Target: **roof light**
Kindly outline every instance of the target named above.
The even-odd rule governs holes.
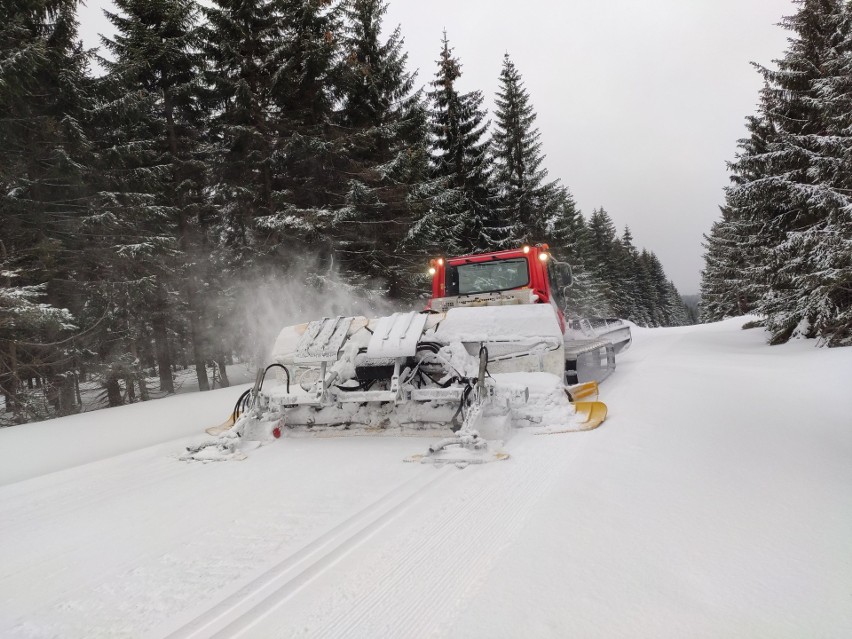
[[[526,246],[523,246],[523,251],[526,255],[527,254],[530,252],[530,248],[528,245],[524,245]]]
[[[548,254],[546,253],[540,253],[539,255],[539,259],[542,261],[546,261],[548,258]]]
[[[437,262],[439,266],[443,266],[444,264],[444,260],[443,258],[439,258],[438,257]]]

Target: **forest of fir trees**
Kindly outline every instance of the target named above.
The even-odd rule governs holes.
[[[705,239],[705,268],[702,275],[700,313],[704,322],[754,312],[768,331],[770,344],[784,343],[792,337],[816,338],[819,345],[837,346],[852,345],[852,4],[846,0],[798,0],[796,14],[783,20],[782,25],[789,33],[788,49],[772,68],[755,64],[764,81],[756,113],[747,119],[747,137],[740,140],[736,159],[730,166],[733,182],[727,189],[721,216]]]
[[[427,287],[424,268],[430,256],[486,251],[548,241],[556,258],[571,263],[576,277],[569,312],[582,316],[619,316],[645,326],[681,325],[693,319],[654,253],[636,247],[628,228],[619,233],[603,207],[582,216],[566,186],[548,177],[531,97],[509,55],[504,57],[491,121],[481,92],[461,90],[462,65],[445,34],[436,38],[437,65],[425,87],[408,67],[401,31],[384,26],[386,0],[119,0],[107,15],[113,29],[96,52],[84,49],[77,34],[77,0],[17,0],[0,6],[0,426],[81,411],[81,386],[98,389],[100,404],[113,406],[175,392],[175,373],[192,369],[201,390],[228,384],[227,365],[261,358],[285,317],[274,315],[259,331],[256,301],[274,299],[283,282],[296,283],[303,299],[340,295],[416,306]],[[299,307],[286,317],[306,322]]]

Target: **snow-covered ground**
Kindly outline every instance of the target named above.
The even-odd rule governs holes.
[[[510,460],[462,470],[401,463],[401,458],[424,449],[428,440],[404,438],[286,439],[251,452],[247,460],[204,464],[177,461],[181,448],[204,428],[223,420],[243,387],[190,395],[0,430],[0,637],[566,637],[851,637],[852,626],[852,349],[815,349],[809,341],[768,348],[759,330],[741,331],[742,319],[706,326],[635,331],[634,345],[601,389],[611,416],[597,431],[540,437],[523,430],[507,443]]]

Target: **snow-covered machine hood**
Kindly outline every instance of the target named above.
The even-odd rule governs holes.
[[[538,338],[548,338],[563,339],[555,312],[549,304],[525,304],[527,305],[470,307],[455,308],[448,311],[444,319],[439,323],[435,335],[442,341],[480,342],[490,340],[524,340]]]

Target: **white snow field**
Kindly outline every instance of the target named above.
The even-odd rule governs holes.
[[[224,419],[243,387],[183,396],[0,430],[0,638],[181,637],[647,637],[852,638],[852,349],[816,349],[810,341],[769,348],[759,330],[741,331],[742,318],[717,324],[674,329],[634,330],[635,342],[601,390],[611,417],[595,431],[541,437],[522,429],[507,444],[510,460],[462,469],[403,463],[401,458],[424,450],[429,440],[409,438],[284,439],[250,452],[246,460],[206,463],[177,461],[182,448],[206,427]]]

